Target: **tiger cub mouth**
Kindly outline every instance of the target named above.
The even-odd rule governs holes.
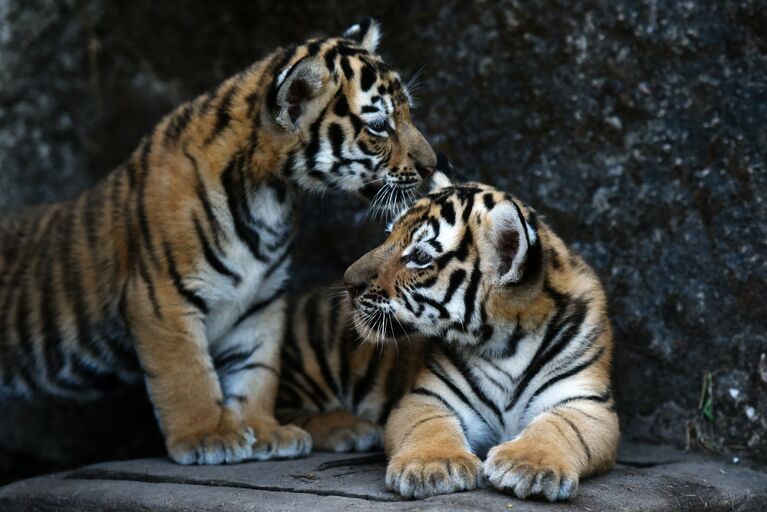
[[[371,343],[391,343],[417,333],[416,329],[408,323],[400,321],[392,312],[385,308],[372,304],[368,304],[366,297],[361,297],[353,302],[353,322],[356,330],[364,341]]]
[[[370,202],[370,211],[374,216],[381,212],[386,217],[397,216],[412,205],[416,200],[432,192],[438,188],[451,185],[450,177],[454,172],[454,168],[445,154],[439,153],[437,157],[437,166],[433,168],[418,168],[418,172],[421,178],[416,180],[392,180],[382,179],[367,184],[359,190],[360,194]]]

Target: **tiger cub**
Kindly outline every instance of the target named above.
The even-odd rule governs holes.
[[[379,26],[369,19],[350,28],[342,37],[321,39],[279,50],[164,118],[127,161],[99,185],[76,199],[4,217],[0,223],[0,385],[16,393],[48,393],[71,398],[92,396],[101,380],[144,378],[171,458],[178,463],[212,464],[305,455],[312,445],[306,432],[294,426],[280,426],[274,418],[285,304],[283,288],[287,278],[297,190],[342,190],[391,205],[407,200],[436,164],[436,155],[410,119],[409,93],[398,76],[376,54]]]
[[[297,423],[310,430],[317,446],[364,448],[375,443],[359,439],[376,437],[370,424],[386,420],[384,445],[389,459],[386,476],[387,487],[405,496],[418,498],[476,488],[485,477],[496,488],[523,498],[539,494],[552,501],[574,497],[580,479],[613,466],[620,432],[609,377],[612,341],[604,291],[596,275],[531,209],[509,195],[485,185],[472,183],[443,189],[419,201],[397,220],[387,241],[355,262],[343,276],[354,304],[326,304],[310,295],[302,304],[305,321],[296,323],[303,330],[285,342],[286,374],[279,400],[291,405]],[[345,361],[342,357],[358,333],[362,338],[385,343],[363,345]],[[293,351],[311,354],[300,361]],[[311,412],[299,415],[300,403]],[[407,339],[417,348],[411,353]]]

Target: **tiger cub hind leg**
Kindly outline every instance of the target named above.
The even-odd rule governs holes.
[[[346,410],[336,410],[328,412],[308,415],[294,421],[311,435],[316,450],[340,453],[349,452],[363,452],[383,448],[383,430],[381,426],[357,416]]]
[[[293,425],[281,425],[274,419],[269,416],[258,420],[248,422],[252,427],[256,436],[256,440],[252,450],[251,460],[291,459],[305,457],[312,451],[313,441],[310,435],[304,430]]]

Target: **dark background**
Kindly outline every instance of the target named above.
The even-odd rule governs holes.
[[[595,266],[610,293],[616,343],[614,381],[626,438],[656,440],[767,461],[767,308],[767,169],[767,5],[757,1],[428,1],[292,2],[244,1],[99,1],[7,0],[0,3],[0,210],[71,197],[97,181],[124,159],[160,116],[280,46],[315,35],[336,34],[366,14],[381,19],[384,32],[380,53],[407,79],[424,66],[415,118],[437,150],[445,151],[466,175],[511,191],[546,214],[549,222]],[[127,391],[87,405],[0,399],[0,481],[95,461],[163,453],[151,410],[141,391]],[[364,219],[364,206],[344,198],[306,196],[301,234],[296,252],[295,285],[300,288],[340,277],[344,267],[382,238],[381,228]]]

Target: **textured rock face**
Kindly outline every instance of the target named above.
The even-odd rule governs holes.
[[[767,373],[767,335],[764,300],[767,295],[767,123],[767,11],[760,2],[561,1],[293,2],[242,1],[218,2],[72,2],[2,0],[0,8],[0,209],[67,197],[93,183],[126,157],[150,126],[176,104],[206,90],[277,46],[318,34],[337,33],[364,14],[374,15],[384,23],[383,56],[407,78],[424,66],[415,117],[437,149],[446,152],[465,175],[511,191],[545,213],[550,223],[598,270],[610,294],[616,341],[615,385],[627,437],[687,441],[722,451],[741,450],[764,461],[767,448]],[[20,475],[16,460],[27,464],[26,473],[134,453],[114,443],[142,430],[135,455],[159,449],[155,430],[142,397],[134,414],[111,415],[113,400],[83,406],[5,403],[0,429],[0,448],[9,467],[0,466],[3,479]],[[382,238],[381,227],[364,219],[364,207],[347,199],[306,197],[296,259],[296,288],[339,278],[346,265]],[[42,447],[37,439],[76,431],[66,443]],[[27,428],[45,416],[70,418],[70,423]]]

